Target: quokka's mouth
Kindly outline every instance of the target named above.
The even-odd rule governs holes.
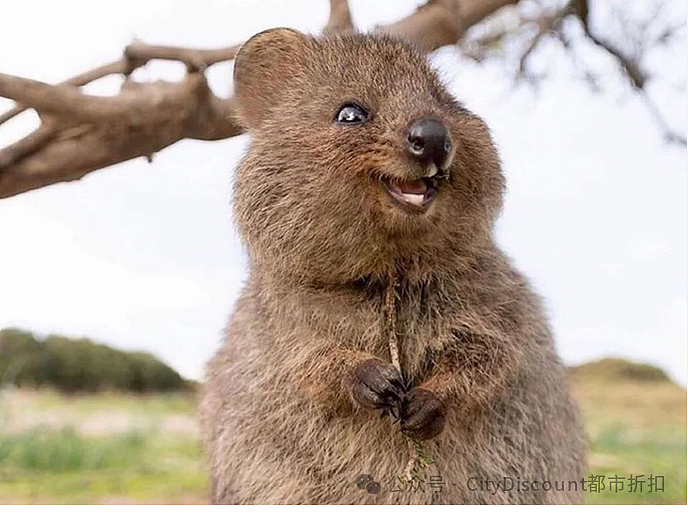
[[[423,178],[411,181],[401,181],[383,177],[381,181],[385,189],[394,200],[403,206],[415,212],[422,212],[426,210],[430,204],[435,199],[437,192],[437,182],[432,178]]]

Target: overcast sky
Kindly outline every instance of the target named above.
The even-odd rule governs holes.
[[[498,228],[498,240],[545,299],[561,356],[569,364],[612,355],[659,364],[678,381],[686,384],[688,220],[686,148],[667,146],[643,104],[619,78],[612,60],[586,44],[578,48],[579,61],[602,73],[603,91],[595,95],[577,78],[581,72],[554,44],[534,55],[535,63],[550,76],[538,90],[517,86],[499,63],[478,65],[460,56],[454,48],[443,48],[432,57],[452,92],[490,124],[502,155],[509,190]],[[39,332],[91,337],[121,348],[146,350],[156,354],[189,377],[201,378],[204,365],[221,342],[221,333],[246,275],[246,261],[231,218],[231,185],[235,164],[247,145],[246,135],[218,143],[183,141],[156,156],[152,165],[141,159],[93,173],[79,182],[57,185],[0,201],[0,328],[14,326]],[[177,0],[99,2],[68,0],[56,2],[26,0],[2,4],[3,27],[0,33],[0,71],[54,83],[119,57],[124,46],[135,38],[151,43],[211,47],[238,43],[261,29],[282,25],[317,33],[327,20],[327,1],[227,0],[209,1]],[[684,32],[681,46],[651,55],[646,65],[663,77],[649,88],[672,126],[686,134],[686,52]],[[400,18],[420,2],[411,0],[351,0],[354,19],[363,29]],[[177,79],[184,73],[181,65],[155,63],[136,73],[137,79]],[[37,122],[31,113],[0,127],[0,147],[17,138]],[[231,66],[222,64],[210,69],[211,84],[218,94],[229,95]],[[120,81],[112,77],[86,89],[93,94],[115,93]],[[676,21],[686,24],[685,1],[671,2]],[[627,9],[642,8],[647,2],[626,0]],[[604,12],[594,12],[596,24],[607,26]],[[12,106],[9,101],[0,100],[0,111]]]

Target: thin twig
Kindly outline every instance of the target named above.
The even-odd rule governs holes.
[[[388,343],[392,365],[396,368],[400,375],[402,375],[399,353],[398,338],[396,327],[396,308],[395,304],[396,300],[396,280],[394,276],[390,276],[386,292],[385,301],[386,317],[386,327],[388,339]]]
[[[397,370],[401,376],[403,375],[400,361],[396,313],[396,279],[394,275],[389,276],[385,297],[385,314],[388,345],[392,364]],[[403,475],[407,482],[410,482],[416,469],[420,463],[420,454],[412,438],[406,437],[409,456],[409,461],[403,473]]]

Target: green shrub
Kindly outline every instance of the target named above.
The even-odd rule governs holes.
[[[44,376],[41,372],[43,366],[41,344],[31,333],[15,329],[0,330],[0,382],[20,382],[37,386],[43,384]]]
[[[115,390],[141,392],[184,390],[189,386],[177,372],[150,354],[139,352],[125,352],[85,339],[75,339],[59,336],[50,336],[41,342],[31,333],[14,329],[0,330],[0,383],[11,383],[17,386],[29,386],[34,387],[51,386],[66,392],[95,392],[107,390]]]

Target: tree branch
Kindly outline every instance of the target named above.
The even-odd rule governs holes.
[[[642,51],[634,56],[626,54],[617,46],[594,33],[590,27],[589,16],[589,0],[571,0],[572,11],[579,20],[587,38],[597,46],[605,51],[615,59],[619,65],[622,72],[628,79],[634,89],[638,93],[662,132],[663,138],[669,143],[685,146],[687,143],[685,135],[680,135],[669,126],[649,94],[646,87],[649,77],[641,68]],[[657,43],[663,42],[674,33],[676,27],[671,27],[658,36],[657,41],[645,41],[645,48],[650,47]],[[661,3],[657,7],[661,10]]]
[[[0,73],[0,96],[15,100],[18,104],[0,117],[0,125],[29,108],[35,108],[43,122],[39,128],[24,138],[0,150],[0,199],[59,182],[76,180],[95,170],[142,156],[150,159],[154,153],[182,139],[219,140],[236,136],[244,131],[235,118],[233,99],[220,99],[211,92],[204,75],[205,69],[217,63],[232,60],[241,45],[215,49],[198,49],[153,45],[135,42],[125,48],[122,59],[83,73],[56,85]],[[409,16],[389,25],[377,27],[378,31],[396,35],[409,40],[425,53],[461,41],[469,29],[505,7],[518,4],[520,0],[429,0]],[[563,18],[574,15],[582,22],[587,37],[617,59],[636,90],[642,92],[650,110],[664,131],[668,140],[685,144],[685,138],[672,133],[645,91],[646,78],[637,62],[606,41],[591,32],[588,23],[588,0],[571,0],[560,11],[534,19],[522,20],[520,27],[537,23],[538,31],[521,56],[519,70],[525,74],[528,57],[548,34],[559,34]],[[130,75],[133,71],[154,59],[178,61],[186,65],[187,74],[180,83],[137,83],[126,79],[118,95],[111,97],[88,96],[82,93],[78,87],[112,74]],[[347,0],[330,0],[330,16],[323,32],[330,34],[355,31]],[[504,31],[491,34],[471,44],[492,45],[499,43],[508,33]]]
[[[208,67],[234,58],[240,45],[208,50],[152,45],[136,42],[125,48],[123,59],[84,73],[58,85],[50,85],[30,79],[0,74],[0,95],[14,100],[19,104],[0,118],[0,125],[29,107],[37,109],[43,125],[26,137],[0,151],[0,199],[54,183],[75,180],[95,170],[141,156],[148,158],[154,153],[184,138],[204,140],[218,140],[235,136],[244,131],[235,119],[233,101],[217,98],[208,87],[202,72]],[[502,7],[519,0],[430,0],[412,15],[380,30],[405,37],[426,52],[457,41],[468,27]],[[153,59],[172,60],[184,63],[189,74],[178,84],[160,82],[145,84],[126,81],[118,95],[113,97],[100,97],[85,95],[77,88],[110,74],[122,74],[126,76]],[[328,33],[340,33],[355,30],[347,0],[330,0],[330,16],[324,31]]]
[[[7,167],[44,146],[55,136],[55,131],[53,123],[47,122],[43,122],[40,127],[27,136],[0,151],[0,169]]]
[[[112,74],[126,73],[127,69],[127,62],[124,60],[119,60],[91,70],[76,76],[60,84],[61,85],[66,85],[83,86],[91,82]],[[24,107],[18,106],[10,110],[0,116],[0,125],[16,116],[27,109]]]
[[[349,6],[347,0],[330,0],[330,14],[328,22],[324,29],[324,33],[331,34],[341,33],[354,30],[354,26],[350,12]]]
[[[0,151],[0,199],[54,183],[79,179],[92,171],[141,156],[150,159],[154,153],[182,139],[216,140],[229,138],[244,132],[233,116],[232,100],[223,100],[215,96],[209,88],[203,74],[190,72],[180,83],[159,82],[147,84],[129,84],[118,96],[111,98],[97,98],[84,95],[77,90],[70,91],[69,101],[81,96],[75,103],[77,110],[86,105],[89,115],[74,114],[70,118],[73,124],[58,116],[62,125],[58,131],[53,129],[52,117],[29,136]],[[50,86],[42,83],[40,89],[45,96],[61,97],[63,86]]]
[[[123,95],[112,97],[105,97],[87,96],[81,93],[78,88],[70,85],[51,85],[33,80],[0,73],[0,96],[12,99],[19,103],[35,109],[41,114],[45,113],[59,116],[68,122],[79,121],[96,121],[122,114],[124,103],[140,103],[145,102],[149,98],[127,98]]]
[[[565,33],[564,19],[571,18],[577,19],[583,30],[584,37],[613,58],[619,65],[621,73],[626,77],[635,91],[640,95],[667,142],[686,145],[686,137],[672,130],[649,95],[646,85],[650,77],[643,70],[641,64],[643,51],[659,44],[663,44],[680,29],[675,25],[661,31],[653,41],[645,34],[645,39],[634,54],[626,53],[618,46],[592,31],[589,18],[590,14],[589,0],[570,0],[562,6],[551,11],[543,11],[536,17],[519,16],[516,24],[500,28],[465,45],[464,53],[478,60],[482,60],[494,47],[498,47],[506,37],[522,29],[535,26],[535,32],[524,46],[519,58],[516,78],[534,82],[536,77],[528,72],[528,61],[536,49],[549,37],[554,37],[562,43],[567,51],[573,52],[568,37]],[[586,80],[591,81],[592,74],[585,74]],[[639,32],[643,32],[648,28],[645,24]]]
[[[422,51],[427,53],[443,46],[457,43],[462,33],[462,27],[458,0],[432,0],[421,6],[411,15],[388,26],[377,27],[378,31],[401,37],[413,43]]]
[[[194,49],[171,46],[150,45],[138,42],[135,42],[125,48],[124,54],[129,63],[135,63],[136,67],[140,67],[152,60],[165,60],[178,61],[184,63],[190,71],[194,71],[203,70],[215,64],[226,61],[232,60],[235,56],[241,45],[236,45],[218,49]]]

